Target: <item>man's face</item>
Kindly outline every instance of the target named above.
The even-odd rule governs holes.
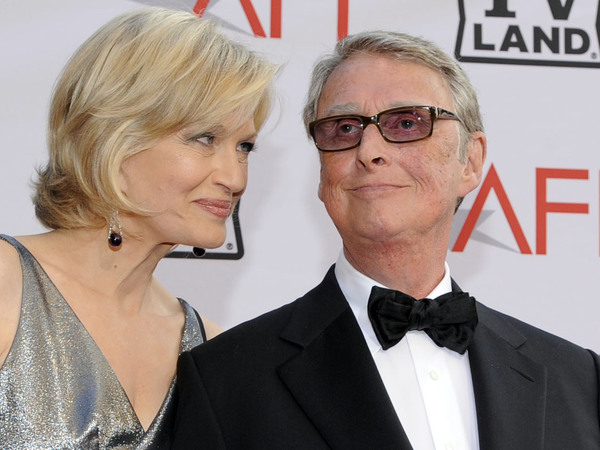
[[[459,145],[458,120],[437,120],[434,124],[432,137],[409,143],[389,143],[384,140],[376,126],[370,125],[365,128],[360,145],[353,149],[335,152],[321,152],[321,175],[319,195],[346,245],[353,243],[374,243],[413,242],[405,240],[423,239],[447,240],[457,199],[465,195],[478,185],[481,173],[481,165],[485,149],[484,137],[470,146],[470,155],[479,152],[479,160],[460,163],[458,156]],[[327,80],[318,104],[317,118],[349,113],[370,116],[398,106],[436,106],[455,112],[449,89],[440,75],[425,66],[374,56],[360,55],[349,58],[336,68]]]

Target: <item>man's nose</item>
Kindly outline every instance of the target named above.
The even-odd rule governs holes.
[[[357,152],[357,162],[367,168],[374,165],[384,165],[388,159],[387,153],[389,150],[390,145],[383,137],[377,124],[373,122],[370,122],[364,127],[360,143]]]

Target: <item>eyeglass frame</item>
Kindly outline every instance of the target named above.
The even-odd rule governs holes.
[[[309,131],[313,139],[315,145],[319,151],[328,152],[333,152],[350,150],[357,147],[361,144],[364,131],[368,125],[373,124],[375,125],[386,142],[393,143],[406,143],[413,142],[425,139],[429,137],[433,134],[434,122],[438,119],[442,120],[446,119],[451,120],[456,120],[463,123],[459,116],[452,112],[443,108],[435,106],[415,105],[417,106],[405,106],[392,108],[380,112],[372,116],[364,116],[357,114],[344,114],[325,117],[309,123]],[[425,109],[429,111],[431,120],[431,125],[428,135],[414,139],[399,141],[393,140],[387,137],[383,131],[378,118],[382,115],[395,111],[407,110],[408,111],[413,109]],[[323,122],[342,118],[357,119],[361,121],[361,128],[362,132],[360,138],[356,144],[346,148],[330,150],[325,150],[318,147],[315,137],[315,128],[318,124]]]

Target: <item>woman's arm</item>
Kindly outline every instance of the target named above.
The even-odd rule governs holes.
[[[20,313],[22,290],[22,272],[19,257],[15,249],[11,245],[4,241],[0,240],[0,366],[3,364],[10,349],[17,329]]]

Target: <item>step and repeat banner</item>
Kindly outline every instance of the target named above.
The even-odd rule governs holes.
[[[18,235],[45,231],[34,218],[30,184],[35,168],[46,159],[45,132],[49,100],[53,84],[70,55],[93,31],[117,14],[144,5],[156,5],[199,12],[220,24],[226,33],[283,66],[277,81],[277,105],[250,158],[250,184],[238,210],[239,229],[229,224],[229,236],[223,246],[198,259],[183,247],[160,263],[156,275],[171,292],[188,300],[201,314],[227,328],[297,298],[319,282],[340,251],[341,242],[317,196],[319,164],[317,151],[304,133],[300,117],[311,68],[317,57],[330,51],[341,36],[368,29],[390,29],[419,35],[431,40],[460,60],[479,92],[488,140],[488,155],[481,187],[467,198],[456,215],[447,259],[456,282],[482,302],[600,353],[600,125],[600,31],[599,0],[288,0],[101,0],[0,0],[0,233]]]

